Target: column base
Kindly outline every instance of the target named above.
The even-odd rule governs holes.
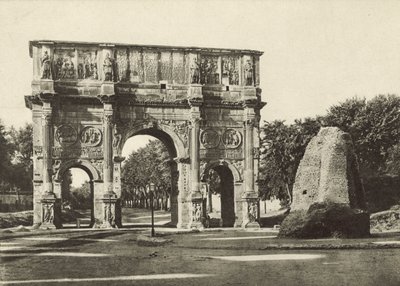
[[[203,222],[205,218],[204,216],[203,203],[203,198],[200,192],[194,192],[191,196],[191,202],[192,200],[191,209],[191,219],[189,224],[189,228],[196,229],[203,229],[204,227]]]
[[[243,220],[242,227],[245,228],[260,228],[260,226],[258,222],[259,216],[259,210],[258,203],[259,199],[257,194],[255,192],[253,193],[245,193],[242,198],[243,198]]]
[[[59,204],[57,204],[57,199],[54,193],[50,192],[46,192],[43,196],[41,200],[41,222],[39,228],[39,229],[43,229],[47,230],[60,228],[62,227],[60,219],[60,209],[58,208]]]

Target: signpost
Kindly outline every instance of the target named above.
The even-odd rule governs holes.
[[[154,183],[150,183],[149,188],[150,194],[150,198],[151,216],[151,237],[155,237],[154,220],[154,195],[155,187]]]

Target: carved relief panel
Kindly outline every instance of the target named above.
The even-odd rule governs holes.
[[[133,82],[141,82],[144,80],[143,77],[143,62],[142,53],[138,50],[130,50],[129,58],[130,72],[130,81]]]
[[[116,80],[119,81],[124,82],[129,81],[130,77],[128,67],[128,53],[127,49],[117,49],[115,53],[115,60]]]
[[[95,50],[82,50],[78,51],[78,79],[92,79],[97,80],[98,78],[98,72],[97,55],[97,51]]]
[[[218,57],[216,56],[203,56],[202,54],[200,64],[200,83],[203,84],[219,84],[219,72]]]
[[[229,83],[229,85],[239,85],[239,57],[237,56],[225,56],[223,57],[222,58],[222,74],[223,80],[227,80],[227,83]]]
[[[62,49],[58,50],[55,50],[53,63],[54,67],[55,79],[76,79],[76,53],[74,49]]]
[[[88,126],[81,130],[80,137],[81,146],[97,146],[101,143],[102,139],[102,133],[99,129],[92,126]]]
[[[180,84],[184,84],[185,82],[185,67],[184,69],[185,63],[185,58],[183,53],[174,52],[172,55],[173,60],[172,65],[172,78],[174,82],[175,83]]]
[[[220,136],[217,131],[216,131],[212,129],[205,129],[207,130],[203,130],[200,135],[200,141],[203,146],[207,149],[214,148],[218,147],[218,146],[220,142]]]
[[[226,148],[233,149],[239,147],[242,141],[242,134],[238,131],[234,129],[227,129],[224,133],[222,139],[223,143]]]
[[[163,52],[161,53],[160,64],[160,70],[161,76],[160,80],[166,80],[170,83],[172,83],[173,78],[172,75],[172,53],[170,52]]]
[[[206,127],[200,134],[200,157],[204,159],[243,159],[243,150],[242,146],[243,136],[239,129],[218,127]]]
[[[143,56],[144,64],[145,82],[152,83],[158,83],[157,75],[158,67],[158,53],[152,52],[145,52]]]
[[[55,139],[60,145],[65,146],[73,145],[77,140],[77,132],[75,128],[71,125],[65,124],[66,125],[61,125],[56,128],[55,135]]]

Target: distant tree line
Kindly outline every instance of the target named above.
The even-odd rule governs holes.
[[[27,124],[23,127],[19,128],[18,130],[13,127],[7,129],[0,119],[0,193],[32,193],[32,182],[33,168],[31,159],[33,150],[32,147],[32,124]]]
[[[395,95],[379,95],[368,101],[364,98],[352,98],[333,106],[329,108],[326,115],[298,120],[291,124],[287,124],[281,120],[277,120],[270,122],[264,122],[261,131],[260,192],[262,198],[268,198],[274,195],[289,204],[291,200],[291,195],[297,169],[306,147],[312,137],[316,135],[322,126],[335,126],[346,132],[349,132],[352,137],[359,161],[360,173],[366,193],[369,211],[376,211],[386,209],[392,205],[400,202],[400,97]]]

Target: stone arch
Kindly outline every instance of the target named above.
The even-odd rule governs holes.
[[[209,170],[217,166],[224,166],[228,168],[232,173],[234,180],[235,183],[240,182],[243,180],[241,175],[239,171],[233,164],[228,161],[224,160],[214,160],[207,162],[203,162],[206,164],[205,167],[203,167],[201,171],[200,178],[203,178],[205,173],[206,174],[207,174]]]
[[[184,158],[188,157],[188,149],[183,141],[179,135],[174,131],[172,127],[166,124],[159,123],[155,122],[140,122],[129,127],[123,128],[121,134],[121,139],[115,148],[116,153],[119,155],[121,154],[123,147],[126,141],[131,137],[137,135],[148,135],[153,136],[163,142],[167,148],[169,152],[172,157]]]
[[[100,181],[101,179],[100,175],[98,171],[89,161],[80,159],[71,159],[61,163],[60,167],[54,176],[54,180],[60,182],[62,179],[63,174],[69,169],[72,168],[80,168],[84,170],[92,181]]]

